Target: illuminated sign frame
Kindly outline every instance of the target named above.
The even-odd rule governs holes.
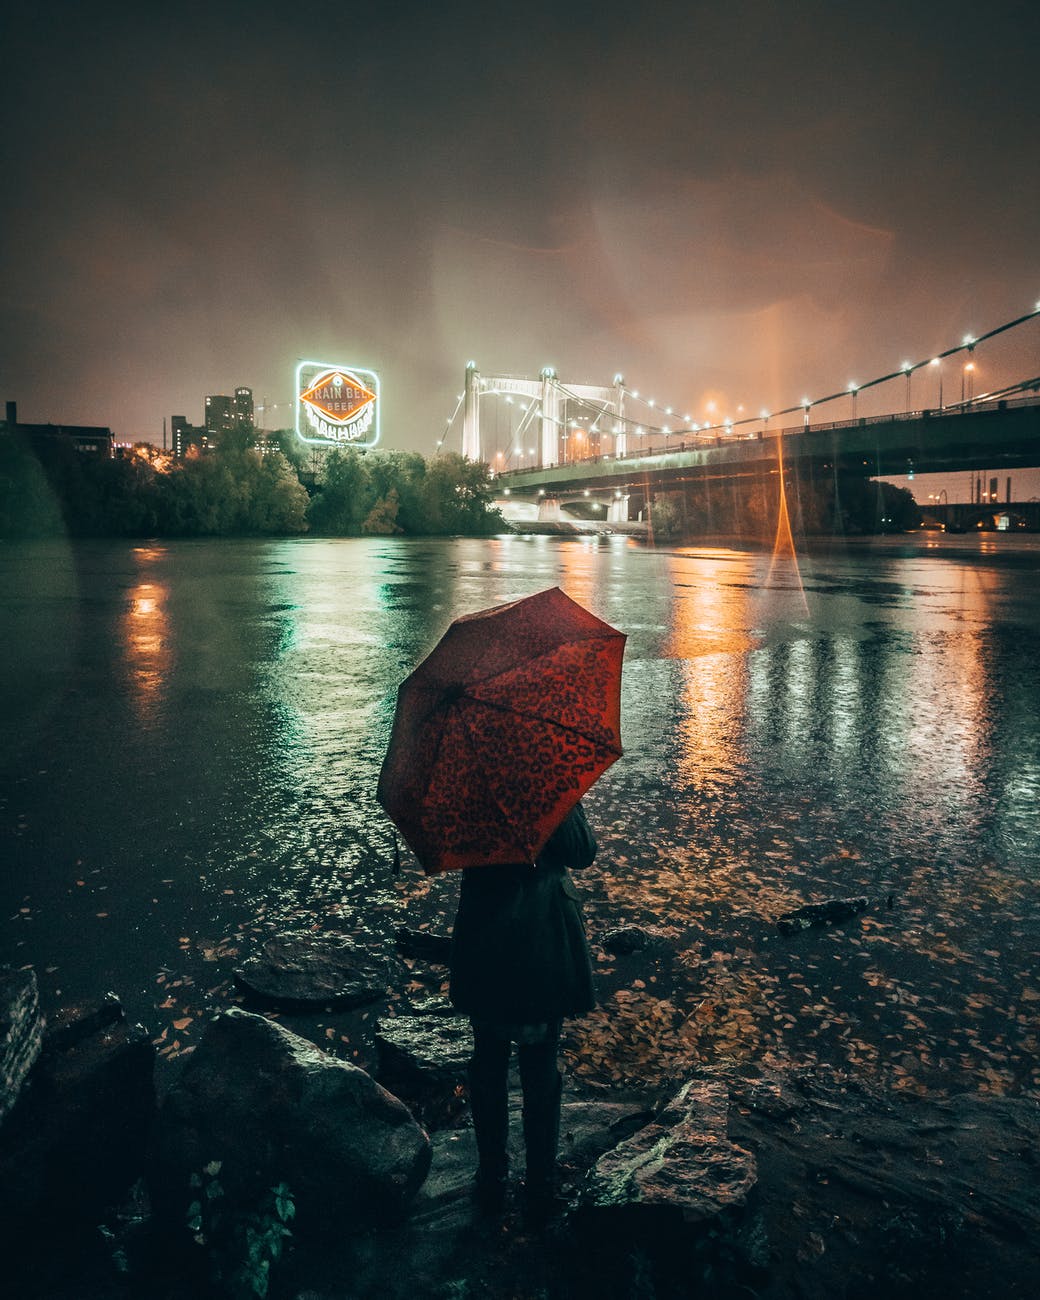
[[[296,369],[296,435],[300,441],[317,446],[371,448],[379,442],[381,409],[379,375],[370,369],[350,365],[301,360]]]

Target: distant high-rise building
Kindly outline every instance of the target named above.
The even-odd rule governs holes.
[[[182,459],[192,445],[204,451],[208,446],[207,429],[191,425],[183,415],[172,415],[171,420],[171,450],[175,459]]]
[[[235,414],[232,398],[226,395],[212,395],[205,398],[205,427],[208,434],[218,436],[233,429],[235,424]]]
[[[234,394],[234,413],[236,424],[254,426],[254,402],[252,389],[248,387],[236,387]]]

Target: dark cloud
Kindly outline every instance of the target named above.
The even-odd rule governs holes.
[[[919,357],[1030,307],[1040,294],[1036,255],[1035,58],[1040,21],[1035,5],[767,3],[693,4],[301,4],[289,5],[42,4],[9,6],[3,35],[4,193],[0,286],[3,386],[28,418],[110,423],[120,432],[155,437],[172,411],[199,418],[203,395],[248,382],[271,404],[288,401],[297,356],[342,357],[383,371],[386,439],[428,451],[441,431],[470,355],[489,372],[533,372],[549,360],[576,380],[608,380],[615,370],[681,404],[718,399],[776,406]]]

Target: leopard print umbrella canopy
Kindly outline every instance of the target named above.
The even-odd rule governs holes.
[[[625,635],[587,611],[556,587],[529,597],[455,620],[432,652],[400,686],[391,737],[379,779],[377,797],[428,874],[484,864],[532,862],[555,829],[597,778],[621,755],[620,688]]]

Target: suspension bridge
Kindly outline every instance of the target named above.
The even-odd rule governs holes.
[[[545,368],[536,379],[507,375],[482,376],[474,361],[466,369],[463,391],[448,423],[446,437],[462,414],[462,454],[473,460],[487,459],[502,493],[541,502],[548,512],[564,495],[601,497],[611,519],[628,518],[628,499],[716,479],[776,473],[778,462],[810,471],[872,478],[964,469],[999,473],[1006,469],[1040,466],[1040,376],[1034,375],[976,393],[976,349],[1002,335],[1040,321],[1040,307],[977,336],[964,336],[959,344],[860,384],[848,383],[843,389],[778,410],[698,423],[627,386],[622,375],[616,373],[609,385],[563,383],[553,368]],[[499,451],[491,457],[482,443],[481,400],[490,396],[512,407],[508,456]],[[902,387],[902,410],[858,415],[859,395],[886,385]],[[932,378],[938,401],[932,406],[912,406],[913,378],[923,372]],[[960,391],[949,394],[949,370],[944,368],[956,357]],[[820,417],[847,403],[848,416],[827,420]],[[944,400],[943,380],[951,400]]]

